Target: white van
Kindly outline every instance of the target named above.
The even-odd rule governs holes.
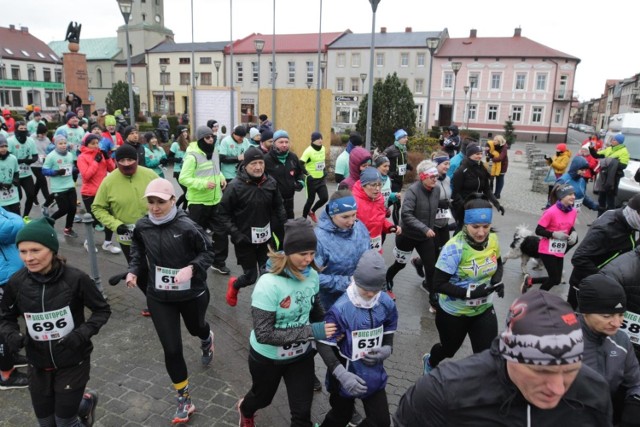
[[[619,185],[618,193],[616,197],[616,205],[618,206],[627,201],[636,194],[640,193],[640,184],[634,180],[634,176],[640,165],[640,113],[624,113],[611,116],[605,138],[605,145],[608,145],[615,134],[622,133],[625,137],[624,143],[628,150],[630,155],[630,159],[629,163],[624,171],[624,175],[621,179]]]

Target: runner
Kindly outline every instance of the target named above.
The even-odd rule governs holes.
[[[18,160],[14,155],[9,153],[7,140],[5,136],[0,133],[0,206],[16,215],[20,215],[20,202],[18,188],[20,185]]]
[[[158,137],[152,132],[147,132],[143,135],[146,142],[144,146],[145,154],[145,166],[153,170],[159,177],[164,178],[164,169],[168,162],[166,153],[163,148],[158,145]]]
[[[288,133],[284,130],[280,129],[275,132],[273,138],[273,144],[271,150],[264,156],[265,168],[266,173],[276,181],[279,191],[282,196],[287,219],[292,219],[295,217],[294,212],[294,199],[295,193],[304,189],[304,175],[306,172],[303,164],[301,163],[296,154],[290,151],[290,142]]]
[[[37,194],[41,191],[45,199],[42,206],[42,211],[44,216],[48,216],[48,207],[54,202],[54,197],[50,194],[46,177],[42,173],[42,168],[45,157],[48,153],[47,151],[52,141],[47,137],[48,130],[45,123],[42,122],[37,125],[36,133],[31,137],[34,141],[38,155],[38,161],[33,163],[31,167],[35,179],[34,194],[34,204],[38,204]]]
[[[358,181],[363,170],[372,165],[372,158],[370,152],[363,148],[356,146],[351,151],[348,158],[349,162],[349,176],[340,182],[337,189],[346,189],[351,190],[354,184]]]
[[[358,132],[350,132],[349,139],[347,145],[345,148],[336,159],[334,169],[335,181],[339,184],[350,175],[350,152],[356,147],[360,147],[365,144],[361,136]]]
[[[189,142],[183,139],[179,139],[179,140],[172,142],[168,155],[168,159],[173,161],[173,177],[178,183],[183,192],[178,199],[176,203],[177,207],[186,210],[188,205],[186,197],[187,187],[179,182],[179,178],[185,154],[189,145]],[[213,134],[215,140],[215,133],[214,135]]]
[[[386,148],[383,153],[390,161],[389,176],[391,180],[391,191],[398,192],[402,191],[405,176],[408,171],[412,171],[413,167],[408,163],[407,152],[408,135],[405,130],[399,129],[394,134],[394,143]],[[399,224],[401,207],[400,201],[397,201],[393,206],[393,212],[392,216],[394,224]]]
[[[589,171],[589,164],[586,158],[582,156],[577,156],[572,160],[568,171],[559,178],[556,182],[556,184],[569,184],[574,188],[575,194],[574,209],[575,207],[578,213],[579,213],[583,205],[592,210],[597,211],[598,209],[598,204],[589,197],[586,190],[586,183],[587,179],[585,174]]]
[[[24,192],[25,201],[23,215],[26,223],[30,220],[29,215],[32,208],[35,197],[35,189],[33,179],[33,175],[30,165],[34,163],[38,160],[38,154],[36,146],[32,138],[28,137],[28,133],[25,121],[17,121],[15,134],[8,139],[8,151],[16,157],[19,165],[19,178],[20,184],[18,191],[21,200]]]
[[[142,265],[148,262],[151,273],[147,290],[147,302],[153,323],[164,351],[166,368],[178,396],[178,404],[172,423],[186,423],[195,410],[189,390],[188,372],[183,353],[180,325],[181,316],[190,335],[199,337],[202,351],[201,361],[203,366],[208,366],[213,358],[214,344],[214,334],[205,318],[210,296],[206,281],[207,270],[213,261],[213,250],[211,241],[202,228],[195,223],[181,210],[177,210],[175,190],[170,182],[158,177],[149,183],[145,192],[149,213],[137,222],[133,233],[127,285],[135,285]]]
[[[392,192],[391,187],[391,180],[388,175],[389,171],[390,163],[389,159],[383,155],[378,155],[373,161],[373,166],[377,169],[381,176],[382,180],[382,185],[381,192],[385,201],[385,206],[387,209],[387,218],[390,217],[390,207],[397,201],[401,201],[402,193],[400,192]]]
[[[240,427],[255,427],[255,412],[270,405],[282,378],[286,386],[291,416],[291,426],[311,426],[311,409],[313,394],[314,367],[312,341],[330,338],[335,333],[336,324],[323,322],[324,312],[320,303],[319,292],[318,268],[314,262],[316,239],[311,223],[303,218],[287,221],[282,252],[270,252],[269,272],[260,278],[253,292],[251,312],[254,326],[250,339],[249,369],[252,377],[252,388],[237,404],[240,417]]]
[[[311,136],[311,144],[305,150],[299,160],[303,163],[308,174],[306,180],[307,200],[303,209],[302,215],[305,219],[308,215],[314,222],[319,222],[315,212],[327,202],[328,198],[328,192],[326,182],[326,176],[325,163],[326,151],[323,145],[323,136],[318,132],[313,132]],[[318,196],[318,201],[314,204],[316,193]]]

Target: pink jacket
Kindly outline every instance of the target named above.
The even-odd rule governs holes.
[[[384,201],[384,196],[380,193],[376,199],[372,200],[367,195],[361,185],[359,180],[353,185],[352,192],[357,204],[357,217],[367,228],[370,234],[371,239],[372,249],[378,249],[382,254],[382,244],[381,237],[383,233],[388,234],[391,228],[395,225],[386,219],[386,209]]]
[[[82,178],[81,194],[87,196],[95,196],[101,183],[109,172],[115,170],[115,164],[113,158],[105,158],[104,154],[98,149],[92,149],[82,145],[80,148],[81,153],[77,160],[78,169]],[[94,158],[99,152],[102,156],[102,160],[98,163]]]
[[[550,232],[560,231],[569,234],[575,223],[578,212],[575,208],[568,212],[563,212],[554,204],[544,212],[538,224]],[[567,240],[549,239],[543,236],[539,243],[539,253],[543,254],[552,255],[563,258],[567,247]]]

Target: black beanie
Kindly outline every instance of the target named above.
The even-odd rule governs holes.
[[[239,125],[234,128],[233,133],[234,134],[240,137],[245,137],[247,133],[246,127],[242,125]]]
[[[594,274],[587,277],[581,281],[577,293],[579,312],[585,314],[605,314],[624,313],[626,310],[626,295],[623,287],[614,279],[602,274]]]
[[[37,127],[36,134],[46,134],[48,131],[47,125],[43,123],[39,123]]]
[[[86,146],[88,146],[90,142],[95,140],[99,141],[100,139],[101,138],[97,135],[93,134],[88,134],[85,138],[83,144]]]
[[[244,152],[244,156],[243,165],[247,165],[251,162],[257,160],[264,160],[264,154],[261,149],[260,149],[256,147],[251,147]]]
[[[273,139],[273,132],[269,130],[263,130],[261,134],[261,142],[264,142],[268,140]]]
[[[361,135],[357,132],[352,132],[349,137],[349,143],[350,141],[353,146],[362,146],[363,144],[363,140]]]
[[[322,134],[319,132],[313,132],[311,135],[311,142],[313,142],[320,139],[323,139]]]
[[[126,141],[129,135],[132,131],[136,130],[137,129],[133,126],[127,126],[124,130],[123,135],[123,139]]]
[[[472,155],[482,152],[482,148],[478,145],[474,144],[469,144],[466,148],[466,156],[469,157]]]
[[[290,219],[284,224],[285,231],[285,235],[283,243],[283,248],[285,255],[309,251],[316,251],[317,242],[317,238],[314,232],[312,224],[306,218],[297,218],[295,219]]]
[[[128,144],[123,144],[117,149],[115,153],[115,157],[116,161],[123,159],[130,159],[138,161],[138,154],[136,149],[132,145]]]

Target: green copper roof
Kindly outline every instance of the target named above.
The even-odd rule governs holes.
[[[120,53],[120,49],[117,43],[117,37],[108,37],[110,38],[80,39],[80,53],[86,54],[86,60],[108,60],[112,59]],[[60,57],[62,57],[63,53],[68,52],[68,41],[52,41],[47,45]]]

